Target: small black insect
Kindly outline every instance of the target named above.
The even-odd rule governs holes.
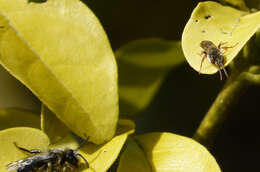
[[[232,48],[236,46],[237,44],[233,46],[222,46],[227,43],[219,43],[219,45],[217,46],[212,42],[208,40],[203,40],[205,41],[201,41],[200,45],[203,50],[201,54],[204,55],[201,61],[199,73],[200,73],[203,62],[205,60],[206,56],[210,63],[217,65],[216,66],[218,67],[220,78],[221,81],[222,79],[222,75],[221,68],[222,68],[227,78],[229,77],[229,76],[225,68],[223,63],[224,61],[224,56],[222,52],[221,53],[222,48],[223,50],[227,50],[228,48]]]
[[[79,158],[81,158],[85,161],[87,168],[89,168],[89,164],[87,160],[79,153],[76,151],[80,148],[75,149],[77,150],[69,149],[60,149],[62,148],[53,149],[46,151],[42,152],[41,150],[28,150],[24,148],[18,146],[14,143],[17,148],[23,151],[33,154],[37,154],[15,162],[8,164],[7,169],[8,171],[25,172],[64,172],[68,170],[72,170],[78,167],[79,163]]]

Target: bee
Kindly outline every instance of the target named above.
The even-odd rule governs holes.
[[[72,170],[78,167],[79,165],[79,159],[82,158],[85,162],[87,168],[89,168],[89,164],[87,160],[77,151],[81,146],[74,150],[69,148],[63,149],[59,148],[55,149],[51,149],[43,152],[40,150],[35,149],[31,150],[30,150],[20,147],[15,143],[13,144],[19,149],[23,151],[27,152],[31,154],[37,154],[28,157],[24,159],[11,163],[7,165],[7,171],[26,172],[64,172],[68,170]]]
[[[227,49],[235,47],[238,43],[236,45],[232,46],[222,46],[228,42],[223,43],[219,43],[219,45],[217,46],[212,42],[208,40],[203,40],[202,42],[201,40],[200,46],[203,50],[201,53],[201,55],[205,54],[204,55],[201,61],[199,73],[200,73],[202,67],[203,61],[207,58],[209,62],[210,62],[218,67],[219,74],[220,76],[220,80],[222,80],[222,76],[221,67],[224,72],[227,78],[229,77],[229,76],[225,68],[223,62],[224,64],[224,56],[221,50],[227,50]]]

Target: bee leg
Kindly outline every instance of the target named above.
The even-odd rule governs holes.
[[[202,67],[202,65],[203,63],[206,58],[207,55],[205,51],[202,51],[201,55],[202,55],[204,54],[203,58],[202,58],[200,66],[199,73],[199,75]]]
[[[83,156],[79,153],[77,153],[77,156],[81,157],[85,162],[85,163],[87,167],[88,168],[89,168],[89,164],[88,161],[83,157],[85,156]]]
[[[48,161],[47,166],[48,171],[53,172],[57,171],[54,169],[53,170],[53,165],[50,161],[49,163]]]
[[[222,45],[229,43],[227,42],[220,42],[218,46],[218,49],[221,49],[222,47]]]
[[[221,64],[222,68],[227,78],[229,77],[229,76],[226,70],[224,65],[223,64],[222,62]]]
[[[73,168],[67,164],[64,164],[62,168],[62,171],[65,172],[67,170],[65,169],[70,169],[68,170],[73,171]]]
[[[228,50],[226,49],[233,48],[239,44],[237,42],[235,45],[231,46],[226,46],[219,48],[221,49]]]
[[[48,165],[46,164],[44,164],[42,168],[41,167],[40,172],[44,172],[48,171]]]
[[[217,65],[220,77],[220,80],[222,80],[222,74],[221,69],[218,63],[215,64]]]
[[[33,149],[35,150],[30,150],[20,147],[15,143],[17,142],[14,142],[14,145],[19,149],[26,152],[33,154],[37,153],[41,153],[41,150]]]
[[[84,139],[76,150],[78,150],[89,140],[90,136],[87,136],[85,140]],[[86,136],[86,135],[85,134],[85,136]]]

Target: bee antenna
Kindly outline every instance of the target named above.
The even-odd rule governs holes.
[[[85,140],[84,139],[76,150],[78,150],[89,140],[90,136],[88,136]]]
[[[83,157],[85,156],[83,156],[79,153],[75,154],[80,157],[84,160],[87,167],[88,168],[89,168],[89,164],[88,161]]]

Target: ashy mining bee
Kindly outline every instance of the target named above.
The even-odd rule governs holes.
[[[7,169],[8,171],[25,172],[64,172],[68,170],[72,170],[78,167],[79,163],[79,159],[81,158],[85,161],[87,169],[88,167],[89,169],[89,164],[87,160],[77,151],[80,147],[74,150],[69,148],[65,149],[60,148],[48,150],[43,152],[40,150],[34,149],[36,150],[28,150],[24,148],[20,147],[15,143],[14,143],[17,148],[23,151],[27,152],[31,154],[37,154],[21,160],[8,164]]]
[[[204,61],[206,57],[211,63],[216,65],[218,67],[220,78],[220,80],[222,80],[222,76],[221,67],[224,72],[227,78],[229,77],[229,76],[225,68],[223,62],[224,64],[224,56],[221,50],[227,50],[228,48],[232,48],[236,46],[237,44],[233,46],[222,46],[227,43],[219,43],[219,45],[217,46],[212,42],[208,40],[203,40],[205,41],[201,41],[200,45],[203,50],[201,54],[204,55],[201,61],[199,73],[200,73],[203,61]]]

